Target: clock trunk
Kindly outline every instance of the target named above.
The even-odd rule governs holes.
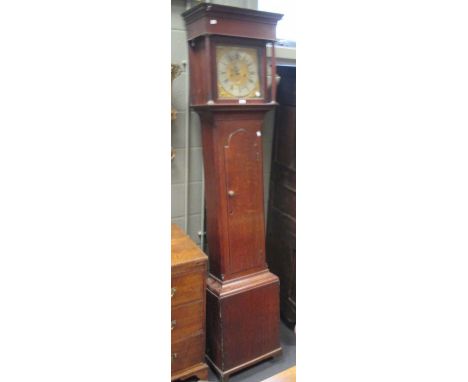
[[[205,193],[207,213],[207,233],[210,252],[210,273],[220,280],[230,280],[254,272],[266,269],[265,254],[265,241],[262,155],[262,127],[265,113],[272,107],[264,107],[263,110],[247,111],[242,109],[222,111],[212,110],[199,111],[202,128],[202,136],[205,176]]]

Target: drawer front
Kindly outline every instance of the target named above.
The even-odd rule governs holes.
[[[172,277],[171,284],[171,306],[175,306],[194,301],[203,299],[204,291],[204,273],[200,272],[195,273],[191,273],[179,276]]]
[[[179,371],[198,363],[203,362],[204,358],[204,338],[203,334],[201,334],[172,344],[171,349],[171,372]]]
[[[173,308],[171,314],[171,339],[173,343],[195,334],[202,332],[203,328],[204,303],[201,301],[195,303],[187,304]]]

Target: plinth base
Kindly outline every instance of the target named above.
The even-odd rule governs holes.
[[[208,363],[219,377],[222,382],[228,382],[231,375],[241,370],[251,366],[257,363],[262,361],[279,355],[282,353],[282,348],[275,349],[276,350],[254,359],[246,363],[232,369],[225,371],[220,370],[212,360],[206,355],[206,359]]]
[[[207,319],[206,323],[207,333],[206,353],[208,361],[224,382],[228,380],[230,375],[263,360],[277,355],[281,353],[279,338],[279,282],[278,277],[267,271],[258,273],[235,280],[222,282],[210,276],[207,283]]]

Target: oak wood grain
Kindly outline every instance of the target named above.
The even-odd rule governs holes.
[[[205,319],[204,315],[205,311],[204,307],[203,300],[198,300],[198,301],[174,307],[171,313],[171,339],[173,343],[194,334],[201,333],[203,332],[203,323]]]
[[[208,381],[208,367],[206,363],[202,362],[179,371],[172,373],[171,380],[172,381],[186,380],[189,377],[194,377],[196,376],[199,380],[204,381]]]
[[[175,224],[171,224],[171,267],[178,270],[188,269],[194,266],[194,264],[203,264],[207,262],[207,257],[193,241],[182,231],[180,227]]]
[[[186,23],[188,38],[189,40],[206,35],[214,35],[240,37],[274,41],[276,38],[276,22],[281,19],[283,15],[275,13],[267,12],[214,4],[202,3],[186,11],[182,15]]]
[[[173,343],[171,349],[171,372],[178,371],[187,368],[203,361],[204,357],[203,351],[205,346],[204,342],[204,338],[203,334],[197,334],[197,335],[185,338],[182,340]]]

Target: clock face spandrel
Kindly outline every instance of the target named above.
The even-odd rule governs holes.
[[[259,50],[256,48],[246,47],[217,45],[216,50],[217,84],[218,99],[256,99],[264,97],[261,93],[260,86]]]

